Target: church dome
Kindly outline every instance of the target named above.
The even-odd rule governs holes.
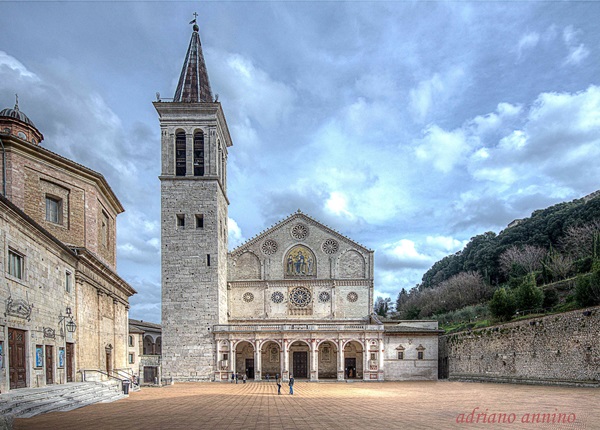
[[[0,133],[13,135],[21,139],[37,145],[43,140],[43,136],[26,114],[20,111],[17,98],[14,108],[6,108],[0,111]]]
[[[19,109],[17,105],[16,105],[14,109],[12,108],[6,108],[1,111],[0,112],[0,117],[8,117],[16,119],[21,121],[31,126],[35,127],[34,123],[21,111]]]

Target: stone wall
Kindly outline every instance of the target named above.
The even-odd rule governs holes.
[[[576,311],[519,321],[482,329],[457,333],[440,337],[440,354],[439,359],[440,377],[462,380],[476,380],[506,382],[593,385],[600,385],[600,347],[598,342],[600,331],[600,306]]]

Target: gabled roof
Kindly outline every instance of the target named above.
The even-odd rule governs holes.
[[[273,232],[297,220],[302,220],[311,224],[315,224],[333,236],[344,241],[350,242],[355,246],[362,249],[366,252],[373,252],[373,251],[358,243],[348,237],[329,227],[323,224],[311,217],[303,213],[298,208],[298,211],[279,222],[273,225],[242,244],[231,251],[230,254],[235,254],[252,245],[258,242]]]
[[[198,26],[194,23],[193,31],[175,94],[173,102],[196,103],[213,103],[213,98],[202,50],[200,38],[198,31]]]

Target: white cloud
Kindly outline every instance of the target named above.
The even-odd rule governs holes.
[[[0,74],[2,68],[6,68],[18,73],[21,77],[29,79],[35,81],[40,81],[36,74],[28,70],[22,63],[12,56],[3,51],[0,51]]]
[[[421,140],[417,142],[418,145],[415,150],[416,157],[420,160],[425,161],[431,161],[435,169],[444,173],[448,173],[453,169],[455,165],[461,163],[469,150],[469,145],[466,138],[464,130],[458,129],[451,131],[446,131],[436,125],[431,125],[425,131],[425,135]]]
[[[521,58],[525,51],[528,51],[536,47],[540,39],[539,33],[535,32],[531,32],[526,34],[519,40],[517,50],[518,58]]]
[[[245,239],[242,234],[242,232],[236,221],[232,218],[228,218],[228,231],[229,249],[233,249],[243,243]]]
[[[428,79],[420,81],[415,88],[411,89],[409,93],[409,106],[416,120],[422,122],[429,116],[434,107],[438,110],[443,110],[446,102],[451,96],[456,96],[459,89],[464,83],[465,72],[462,67],[456,66],[451,68],[443,74],[436,73]]]
[[[578,42],[580,33],[582,33],[578,30],[574,30],[573,26],[567,26],[563,31],[563,40],[569,51],[566,58],[564,60],[563,64],[567,65],[571,65],[575,66],[580,64],[583,60],[589,56],[590,52],[588,48],[582,43]]]

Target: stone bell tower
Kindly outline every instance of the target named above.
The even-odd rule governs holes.
[[[162,380],[166,382],[210,380],[214,374],[216,364],[215,343],[212,331],[215,324],[227,323],[227,285],[228,212],[227,183],[227,152],[232,143],[221,104],[213,99],[197,26],[194,19],[193,31],[173,101],[159,99],[153,103],[158,113],[161,130],[161,246],[162,304]]]

